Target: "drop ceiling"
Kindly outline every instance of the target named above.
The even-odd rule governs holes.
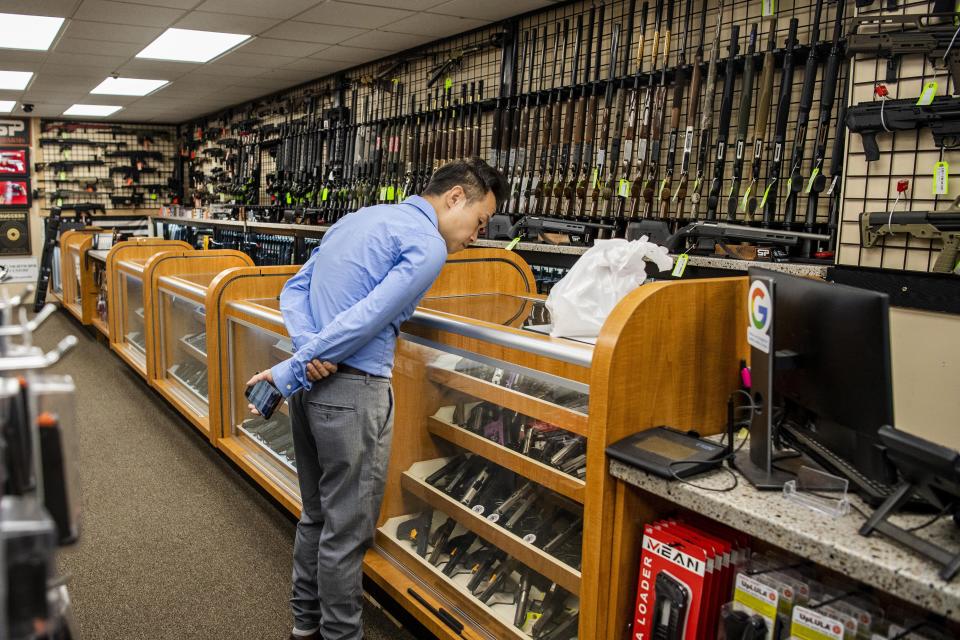
[[[58,117],[74,103],[120,105],[124,108],[104,121],[177,123],[429,42],[552,4],[548,0],[129,0],[0,0],[0,12],[61,17],[68,19],[56,42],[47,53],[0,49],[0,70],[35,72],[27,91],[0,91],[0,99],[19,102],[12,115],[24,115],[18,104],[25,102],[34,104],[33,116]],[[248,34],[256,37],[208,64],[136,60],[135,55],[169,27]],[[126,77],[169,80],[170,84],[146,97],[91,95],[90,91],[113,73]]]

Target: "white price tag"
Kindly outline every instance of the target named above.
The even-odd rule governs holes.
[[[943,161],[935,163],[933,178],[933,191],[934,195],[948,195],[948,163]]]

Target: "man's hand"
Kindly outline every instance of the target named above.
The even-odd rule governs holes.
[[[312,383],[317,382],[326,378],[337,371],[337,365],[331,362],[314,359],[307,363],[306,370],[308,380]]]
[[[273,384],[272,370],[267,369],[256,374],[247,382],[246,386],[247,388],[251,387],[262,380],[265,380]],[[248,403],[248,410],[254,415],[261,415],[254,405]]]

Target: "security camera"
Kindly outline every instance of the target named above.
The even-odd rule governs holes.
[[[30,103],[23,103],[22,106],[22,110],[27,113],[31,113],[34,109],[34,105]]]

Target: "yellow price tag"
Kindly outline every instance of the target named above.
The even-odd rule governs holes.
[[[444,87],[444,91],[449,90],[453,87],[453,82],[451,77],[447,77],[446,79],[445,77]]]
[[[805,191],[808,195],[811,191],[813,185],[816,178],[819,174],[819,167],[815,167],[812,172],[807,184]]]
[[[919,106],[926,106],[932,104],[938,90],[938,84],[936,81],[932,81],[925,84],[924,87],[916,104]]]
[[[630,197],[630,181],[622,178],[619,182],[617,195],[621,197]]]
[[[678,256],[671,275],[677,278],[681,278],[684,272],[686,267],[689,260],[689,256],[685,253]]]
[[[389,201],[393,201],[395,196],[395,187],[391,185],[387,189],[387,195],[386,199]]]
[[[328,198],[329,194],[329,188],[325,187],[324,187],[321,192],[321,200],[325,202]]]
[[[521,237],[515,237],[505,248],[505,250],[510,251],[512,251],[517,245],[521,240]]]

